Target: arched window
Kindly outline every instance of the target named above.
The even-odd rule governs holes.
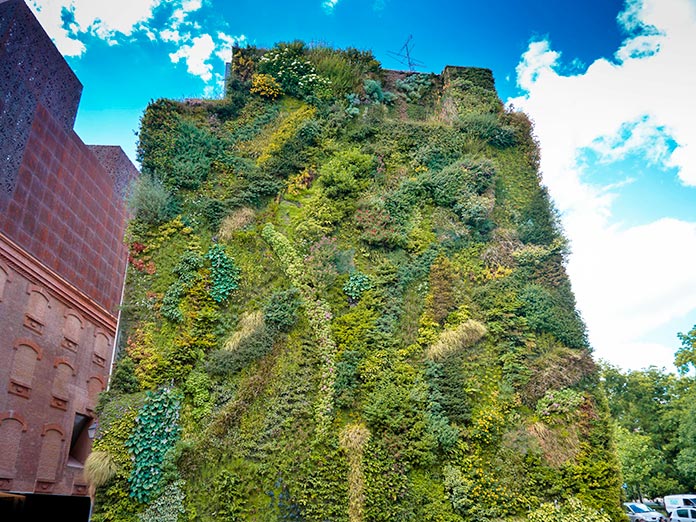
[[[63,329],[63,340],[61,344],[64,348],[74,352],[78,350],[81,339],[81,332],[83,328],[83,321],[78,315],[78,314],[72,311],[68,311],[65,315],[65,319]]]
[[[0,414],[0,476],[7,478],[13,478],[16,471],[16,461],[18,456],[22,435],[27,429],[23,421],[17,417],[6,414]]]
[[[62,429],[58,426],[54,425],[48,425],[44,427],[42,435],[41,448],[37,471],[37,480],[51,482],[56,480],[58,470],[62,457],[65,436]]]
[[[32,387],[37,361],[41,359],[41,349],[34,343],[28,340],[19,340],[14,347],[15,351],[10,372],[10,379],[9,392],[23,397],[28,398]]]
[[[76,372],[74,368],[65,360],[59,359],[54,363],[55,371],[52,389],[52,396],[51,405],[59,409],[67,410],[67,406],[71,396],[71,385]]]
[[[94,363],[101,367],[106,367],[106,362],[109,358],[110,344],[111,346],[110,340],[105,334],[101,332],[97,332],[95,335],[94,347],[93,360]]]
[[[88,400],[87,411],[93,411],[96,407],[98,400],[99,393],[105,389],[104,381],[100,377],[92,376],[87,382]]]
[[[24,322],[24,326],[38,334],[42,334],[45,323],[48,310],[50,307],[49,300],[41,288],[35,285],[31,285],[29,292],[29,297]]]

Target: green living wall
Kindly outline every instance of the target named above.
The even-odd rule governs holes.
[[[143,115],[138,145],[143,174],[129,196],[133,215],[127,234],[130,256],[118,358],[110,389],[101,400],[99,431],[85,472],[95,489],[94,521],[254,520],[353,521],[620,520],[620,472],[611,436],[607,405],[564,267],[567,246],[538,173],[538,152],[527,117],[502,109],[489,69],[449,68],[441,75],[385,71],[368,51],[309,48],[297,41],[267,50],[237,48],[224,100],[153,101]]]

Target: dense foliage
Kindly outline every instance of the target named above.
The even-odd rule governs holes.
[[[696,489],[696,405],[696,378],[693,371],[696,359],[696,325],[690,332],[677,334],[682,344],[676,353],[675,364],[682,374],[678,376],[661,369],[652,367],[639,371],[624,371],[612,366],[605,366],[602,373],[604,386],[612,415],[615,420],[616,442],[622,470],[626,495],[630,499],[655,498]]]
[[[111,390],[103,399],[104,427],[95,444],[107,464],[117,464],[98,490],[94,520],[195,520],[414,521],[555,520],[574,510],[592,520],[621,520],[619,467],[608,410],[564,268],[566,245],[538,172],[538,151],[525,115],[504,111],[487,69],[449,68],[441,75],[384,71],[369,52],[310,47],[295,41],[269,50],[237,49],[225,100],[152,101],[142,119],[138,148],[144,177],[131,200],[134,218],[129,227],[130,260],[122,324],[122,344]],[[107,416],[121,407],[122,418]]]

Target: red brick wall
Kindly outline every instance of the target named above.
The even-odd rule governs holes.
[[[0,230],[47,266],[90,297],[111,313],[116,314],[120,299],[127,254],[122,241],[126,215],[122,197],[115,193],[113,181],[92,152],[73,131],[66,129],[39,103],[34,117],[23,159],[18,172],[16,187],[4,213],[0,217]]]
[[[32,258],[18,259],[7,248],[0,236],[0,279],[4,282],[0,290],[0,407],[0,491],[49,493],[64,495],[86,495],[88,491],[82,473],[82,462],[70,460],[69,453],[75,413],[94,418],[98,393],[106,387],[112,355],[110,350],[115,334],[114,323],[106,324],[90,314],[90,301],[76,301],[67,288],[61,288],[59,279],[44,285],[51,278]]]

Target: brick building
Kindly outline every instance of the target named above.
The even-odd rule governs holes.
[[[23,0],[0,0],[0,520],[43,520],[44,515],[66,514],[69,520],[87,520],[90,506],[88,488],[81,472],[89,450],[97,396],[108,384],[127,257],[122,240],[126,218],[124,190],[137,171],[119,147],[85,145],[72,129],[83,87]]]

